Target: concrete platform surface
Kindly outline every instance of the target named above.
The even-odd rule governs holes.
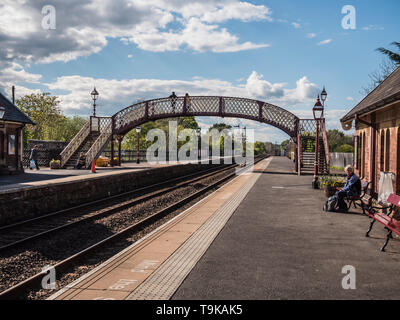
[[[217,237],[175,293],[172,299],[318,299],[400,299],[400,278],[398,274],[400,263],[400,241],[396,239],[391,240],[385,253],[378,251],[386,238],[386,233],[381,225],[375,224],[369,239],[364,236],[369,226],[369,218],[355,211],[347,214],[337,213],[327,213],[321,210],[325,199],[322,191],[311,189],[312,176],[266,173],[260,177]],[[268,171],[285,172],[290,167],[288,158],[274,157]],[[343,289],[342,282],[349,273],[345,266],[355,267],[355,289]],[[350,283],[347,277],[344,282]]]

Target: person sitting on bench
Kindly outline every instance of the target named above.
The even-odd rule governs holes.
[[[347,174],[347,180],[345,186],[341,189],[336,192],[336,194],[338,202],[338,211],[343,212],[347,212],[348,210],[347,203],[343,200],[347,197],[352,196],[360,196],[361,192],[361,181],[358,176],[354,173],[354,169],[351,165],[347,165],[349,166],[346,166],[345,171]]]
[[[80,169],[86,165],[86,156],[84,152],[81,152],[76,165],[76,169]]]

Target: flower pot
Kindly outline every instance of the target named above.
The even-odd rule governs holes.
[[[60,169],[60,162],[51,162],[50,164],[50,168],[53,169]]]
[[[325,184],[324,188],[324,192],[326,197],[328,198],[336,194],[336,190],[337,192],[336,187],[330,186],[326,186]]]

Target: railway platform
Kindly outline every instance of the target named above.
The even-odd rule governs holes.
[[[377,230],[367,240],[364,235],[369,223],[366,217],[355,211],[347,214],[322,212],[324,200],[322,191],[311,189],[311,177],[291,174],[292,162],[286,158],[272,157],[258,163],[252,172],[242,174],[162,226],[77,280],[51,296],[51,300],[83,300],[90,299],[123,300],[143,300],[186,299],[195,300],[230,299],[234,300],[261,299],[377,299],[400,299],[400,280],[395,277],[383,278],[375,275],[396,273],[400,259],[400,243],[394,240],[386,254],[376,250],[387,234],[383,230]],[[343,279],[349,266],[354,268],[356,276],[356,289],[343,289]]]
[[[51,169],[48,167],[41,167],[40,170],[33,170],[25,169],[25,173],[17,175],[4,175],[0,176],[0,191],[16,190],[20,189],[33,188],[58,183],[90,179],[92,177],[106,175],[133,172],[131,171],[147,170],[158,167],[167,166],[162,164],[150,164],[143,162],[139,164],[133,163],[126,163],[119,167],[96,167],[96,174],[91,173],[91,171],[86,169],[77,170],[75,169]]]

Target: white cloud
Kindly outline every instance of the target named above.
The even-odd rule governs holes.
[[[206,22],[213,23],[220,23],[228,20],[233,19],[244,21],[262,20],[272,21],[271,14],[271,10],[263,5],[254,5],[250,3],[246,2],[230,2],[232,3],[227,3],[222,6],[213,8],[213,10],[205,11],[201,16],[201,20]]]
[[[296,82],[296,88],[294,89],[287,89],[284,96],[285,100],[291,104],[297,104],[302,102],[309,101],[315,99],[321,90],[319,89],[317,85],[309,81],[307,77],[305,76],[304,76]]]
[[[185,45],[191,49],[198,52],[208,51],[217,52],[234,52],[268,47],[270,44],[256,44],[249,42],[239,43],[238,37],[229,33],[226,28],[219,28],[219,26],[214,24],[213,25],[204,23],[198,18],[190,18],[184,25],[183,31],[175,32],[144,32],[133,35],[130,40],[138,45],[142,50],[157,51],[176,51]]]
[[[316,34],[314,33],[308,33],[307,36],[309,38],[315,38],[316,36]]]
[[[247,41],[241,41],[238,37],[219,24],[232,19],[246,22],[256,20],[272,21],[270,9],[263,5],[255,5],[248,2],[236,0],[194,0],[190,1],[178,0],[89,0],[83,4],[80,0],[53,0],[52,5],[56,8],[57,18],[56,30],[42,30],[41,25],[42,17],[41,10],[43,2],[34,0],[4,0],[0,5],[0,60],[3,64],[15,61],[30,63],[49,63],[60,60],[65,62],[101,51],[107,44],[109,38],[120,39],[125,43],[136,43],[142,50],[157,51],[175,51],[187,47],[194,51],[233,52],[268,47],[265,43],[254,43]],[[175,22],[171,30],[166,30],[171,22]]]
[[[332,42],[332,39],[327,39],[325,40],[324,40],[318,43],[317,45],[319,45],[319,46],[328,44]]]
[[[350,101],[354,101],[354,98],[350,96],[349,96],[345,98],[347,99],[346,100]]]
[[[255,71],[254,70],[247,80],[246,89],[249,95],[254,97],[267,99],[266,98],[276,97],[278,98],[283,96],[284,92],[283,88],[284,84],[280,83],[274,84],[262,79],[264,77]]]
[[[38,84],[42,76],[39,74],[35,74],[25,71],[23,67],[19,64],[13,62],[4,66],[0,75],[0,88],[2,88],[7,96],[11,99],[11,87],[15,84],[17,96],[21,96],[26,95],[32,93],[37,93],[41,90],[35,90],[29,89],[23,86],[17,85],[17,84],[22,82],[29,83]],[[2,64],[0,63],[0,69]]]
[[[384,30],[384,27],[377,25],[370,25],[368,26],[364,27],[361,29],[367,31],[378,30]]]
[[[149,99],[168,96],[173,90],[179,95],[183,95],[187,92],[191,95],[206,95],[229,96],[246,97],[268,102],[285,108],[289,106],[294,107],[299,104],[311,104],[320,91],[317,85],[308,80],[305,76],[297,80],[295,88],[286,88],[286,83],[273,83],[263,79],[263,75],[253,71],[246,80],[246,84],[239,84],[217,79],[197,78],[188,81],[178,80],[144,79],[125,79],[121,80],[111,79],[95,79],[90,77],[74,76],[65,76],[57,78],[55,82],[45,84],[51,91],[60,90],[68,93],[59,95],[61,102],[61,108],[68,114],[88,114],[91,107],[90,93],[94,84],[100,94],[98,105],[99,114],[111,115],[122,108],[134,103],[138,99]]]
[[[296,29],[297,29],[301,28],[301,24],[296,22],[292,22],[291,25]]]

